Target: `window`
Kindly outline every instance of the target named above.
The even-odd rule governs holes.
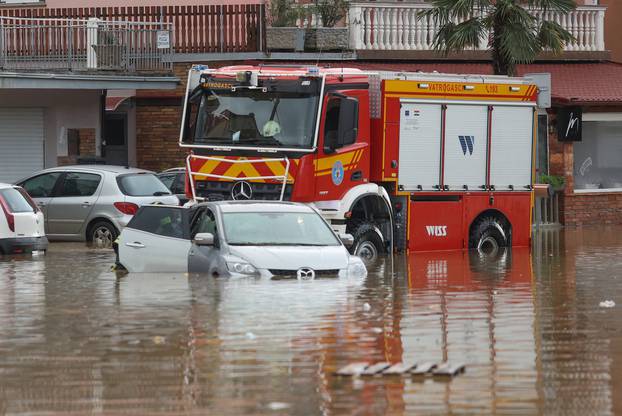
[[[34,210],[33,206],[29,203],[27,199],[20,193],[18,189],[12,188],[8,188],[0,190],[0,199],[4,200],[8,206],[11,213],[18,213],[33,212]]]
[[[185,230],[185,216],[182,208],[151,206],[143,206],[128,224],[128,228],[142,231],[167,237],[180,238],[188,239],[188,234]]]
[[[358,130],[358,100],[354,98],[339,95],[330,98],[327,105],[324,128],[324,145],[325,149],[337,149],[356,142]]]
[[[537,152],[536,169],[537,177],[544,174],[548,174],[548,116],[545,114],[538,114],[538,119]]]
[[[158,175],[158,177],[167,188],[172,191],[173,184],[176,178],[176,174],[160,174],[162,175]]]
[[[77,172],[67,172],[62,182],[62,186],[58,196],[63,197],[86,197],[94,195],[101,180],[101,176],[96,174]]]
[[[212,211],[207,209],[200,212],[197,216],[193,225],[191,234],[193,239],[198,233],[210,233],[214,235],[215,239],[217,238],[217,227],[215,217]]]
[[[574,177],[575,189],[580,190],[609,189],[617,189],[622,190],[622,121],[583,121],[583,142],[574,142]]]
[[[153,174],[138,173],[136,174],[128,174],[117,177],[117,182],[122,193],[129,196],[155,196],[170,195],[171,193],[167,187]]]
[[[227,242],[232,245],[289,245],[312,246],[334,246],[340,244],[329,227],[318,214],[305,212],[232,212],[223,214],[224,229]]]
[[[28,193],[31,197],[35,198],[52,197],[55,184],[60,176],[62,172],[52,172],[54,173],[43,174],[27,180],[22,183],[21,185]]]

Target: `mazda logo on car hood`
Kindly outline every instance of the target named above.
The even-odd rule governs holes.
[[[297,270],[297,279],[300,280],[313,280],[315,277],[315,272],[313,269],[307,268],[301,268]]]
[[[237,181],[233,186],[231,190],[231,196],[233,200],[249,200],[252,198],[253,192],[251,185],[245,181]]]

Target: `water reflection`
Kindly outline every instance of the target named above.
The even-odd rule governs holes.
[[[604,414],[615,411],[622,329],[614,310],[598,309],[598,301],[620,293],[622,233],[571,231],[536,233],[535,250],[504,251],[491,261],[468,252],[418,253],[377,264],[366,279],[319,280],[314,282],[216,279],[198,275],[164,274],[118,276],[108,270],[113,259],[112,253],[72,244],[55,244],[47,256],[37,259],[0,259],[0,414],[48,412],[111,413],[131,411],[188,414],[443,414],[447,413]],[[465,361],[467,372],[451,381],[404,378],[339,379],[333,371],[353,361],[406,361]]]

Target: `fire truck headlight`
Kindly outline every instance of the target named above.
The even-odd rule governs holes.
[[[365,277],[367,274],[367,270],[365,265],[363,261],[358,257],[354,256],[350,256],[348,265],[347,274],[348,277]]]

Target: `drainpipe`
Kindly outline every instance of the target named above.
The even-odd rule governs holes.
[[[106,135],[105,126],[106,106],[107,90],[103,89],[105,90],[101,90],[100,99],[100,128],[99,143],[100,155],[99,155],[102,159],[105,158],[105,148],[106,144],[105,139]]]

